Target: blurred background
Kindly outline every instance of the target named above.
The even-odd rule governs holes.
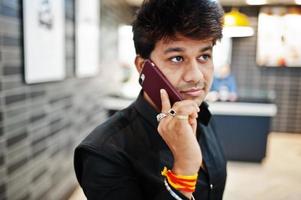
[[[135,54],[132,41],[131,23],[140,4],[140,0],[0,0],[0,200],[53,199],[57,200],[76,199],[86,199],[78,186],[73,169],[73,149],[89,132],[115,112],[129,105],[139,93],[138,75],[133,64]],[[228,179],[224,199],[301,199],[301,37],[301,0],[219,0],[226,13],[225,18],[224,39],[217,44],[214,51],[215,73],[215,82],[207,99],[228,161]]]

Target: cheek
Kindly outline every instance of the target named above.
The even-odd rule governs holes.
[[[181,70],[165,70],[167,71],[163,72],[164,74],[171,83],[172,85],[176,87],[180,85],[182,78],[181,80],[182,74]]]
[[[174,66],[167,66],[167,64],[163,62],[160,62],[160,67],[157,68],[161,69],[160,70],[164,75],[171,83],[173,86],[177,86],[180,81],[181,81],[182,73],[183,73],[181,69],[182,68],[178,68]],[[157,65],[159,66],[159,64]]]
[[[208,89],[210,88],[213,81],[213,68],[205,68],[207,69],[203,70],[203,75],[205,80],[208,85],[207,89]]]

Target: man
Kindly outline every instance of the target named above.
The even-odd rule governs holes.
[[[213,1],[209,0],[146,0],[143,4],[133,24],[134,42],[137,55],[135,62],[138,72],[141,72],[146,59],[152,60],[182,96],[184,100],[171,105],[166,90],[160,90],[162,105],[162,111],[157,107],[146,93],[142,91],[135,102],[127,108],[118,112],[106,122],[95,129],[76,149],[74,161],[77,178],[84,192],[88,199],[127,199],[131,200],[202,199],[222,199],[226,177],[226,162],[219,143],[210,121],[210,115],[207,104],[203,101],[211,86],[213,75],[212,48],[216,40],[221,39],[223,10]],[[165,116],[158,122],[156,117],[160,113]],[[174,111],[173,115],[169,114],[170,110]]]

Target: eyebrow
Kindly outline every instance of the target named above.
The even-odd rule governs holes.
[[[177,47],[173,47],[166,49],[164,52],[164,54],[167,54],[173,52],[184,52],[185,50],[185,48]],[[206,52],[204,51],[212,50],[213,46],[211,45],[204,47],[199,50],[199,52]]]

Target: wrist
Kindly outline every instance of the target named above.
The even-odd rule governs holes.
[[[179,175],[192,175],[197,174],[202,164],[202,161],[198,162],[179,162],[175,161],[172,170],[172,172]]]
[[[193,195],[194,194],[190,192],[178,191],[181,193],[186,197],[189,199],[192,199]]]

